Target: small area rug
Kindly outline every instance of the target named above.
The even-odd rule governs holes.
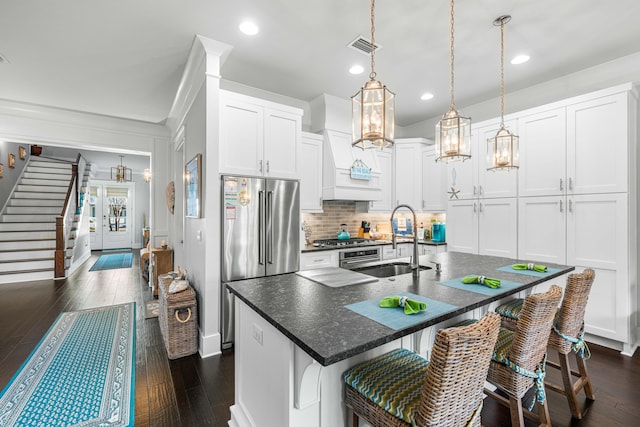
[[[147,301],[145,304],[145,319],[156,318],[159,316],[159,301],[157,300],[153,300],[151,301]]]
[[[126,268],[130,268],[132,265],[133,253],[120,253],[116,254],[102,254],[89,270],[90,271],[97,271],[113,269]]]
[[[0,395],[0,426],[134,426],[135,360],[135,302],[125,304],[61,313],[47,333],[8,384]]]

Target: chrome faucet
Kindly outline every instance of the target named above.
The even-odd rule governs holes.
[[[396,206],[391,215],[390,219],[392,230],[392,245],[395,250],[397,246],[395,233],[393,231],[393,221],[396,211],[400,208],[404,207],[410,210],[413,216],[413,254],[410,265],[412,270],[413,277],[419,277],[419,258],[417,228],[417,220],[416,215],[414,209],[410,206],[406,204],[401,204]]]

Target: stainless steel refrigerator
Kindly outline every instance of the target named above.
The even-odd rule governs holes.
[[[236,176],[222,176],[222,225],[221,322],[222,348],[228,348],[234,341],[234,327],[233,296],[228,292],[224,284],[231,281],[275,275],[299,271],[300,243],[299,181]]]

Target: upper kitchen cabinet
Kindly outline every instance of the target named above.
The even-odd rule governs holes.
[[[300,176],[300,207],[302,212],[311,213],[323,211],[322,194],[322,152],[323,136],[316,134],[306,132],[302,132],[300,148],[298,158],[298,168]]]
[[[486,153],[487,149],[487,140],[494,137],[500,127],[500,120],[493,119],[488,121],[472,124],[472,136],[471,159],[447,163],[447,191],[454,192],[452,199],[517,197],[517,180],[518,174],[517,170],[503,171],[487,171]],[[513,120],[509,120],[504,123],[507,128],[515,133],[517,123]]]
[[[517,197],[517,188],[518,170],[487,170],[487,139],[494,138],[500,127],[500,122],[492,121],[477,124],[473,136],[472,142],[477,148],[475,161],[478,166],[478,178],[477,195],[481,198],[492,198]],[[505,120],[505,127],[509,130],[517,134],[517,125],[515,120]]]
[[[380,174],[381,192],[379,200],[373,200],[369,202],[368,211],[371,212],[391,212],[394,207],[394,161],[393,152],[389,149],[382,150],[373,150],[374,156],[377,160],[378,165],[380,169]]]
[[[567,110],[567,190],[573,194],[627,192],[628,186],[629,138],[631,133],[629,123],[629,93],[625,92],[568,105]]]
[[[555,108],[542,111],[534,111],[530,114],[526,114],[518,119],[518,127],[520,142],[519,196],[554,196],[564,194],[567,185],[566,168],[566,108]]]
[[[396,202],[395,206],[402,204],[406,204],[418,211],[422,210],[423,206],[422,189],[422,153],[425,148],[428,141],[422,138],[403,138],[401,139],[396,139],[394,146],[395,154],[395,196]]]
[[[220,173],[298,179],[297,160],[301,134],[301,126],[302,110],[247,96],[220,90],[221,107],[220,116]]]
[[[435,146],[428,146],[422,150],[422,210],[426,212],[432,212],[445,211],[447,200],[446,173],[447,169],[445,165],[441,164],[435,162]]]
[[[520,134],[520,145],[519,196],[543,196],[626,192],[628,188],[630,115],[629,106],[629,92],[605,95],[602,91],[595,94],[587,95],[551,105],[526,111],[518,116],[518,130]]]

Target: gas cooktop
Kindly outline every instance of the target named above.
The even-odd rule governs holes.
[[[356,238],[352,238],[347,240],[331,239],[325,239],[315,240],[313,243],[314,246],[319,247],[338,247],[361,246],[373,244],[377,243],[374,239]]]

